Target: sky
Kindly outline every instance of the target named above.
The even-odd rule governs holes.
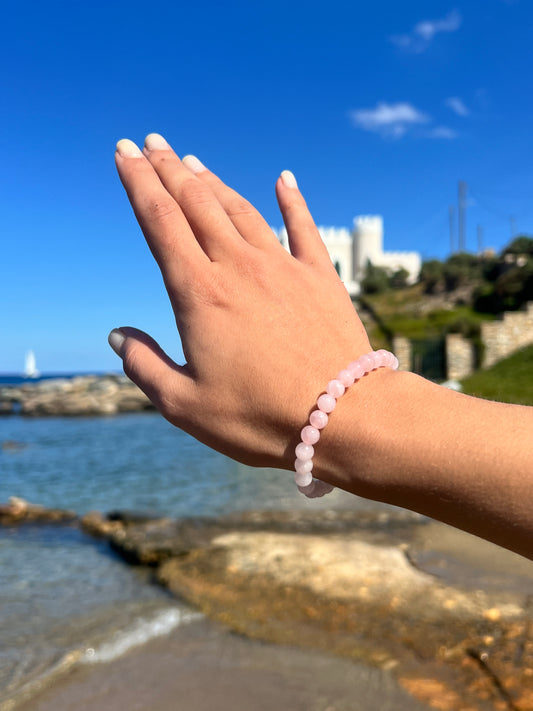
[[[111,328],[127,324],[150,332],[177,361],[182,360],[181,347],[162,282],[115,173],[113,155],[116,141],[125,136],[141,144],[147,132],[162,132],[181,156],[191,152],[253,202],[273,227],[282,227],[273,187],[281,170],[292,169],[318,225],[350,227],[356,214],[382,214],[385,223],[385,250],[419,250],[424,258],[445,258],[450,254],[449,205],[457,206],[458,180],[467,183],[467,250],[477,251],[479,224],[484,247],[503,248],[515,233],[533,234],[532,46],[533,4],[528,0],[440,1],[404,0],[345,1],[225,0],[139,2],[30,0],[26,3],[2,2],[0,139],[3,161],[0,183],[2,225],[0,247],[0,373],[21,372],[27,350],[33,349],[41,372],[120,370],[120,363],[106,342]]]

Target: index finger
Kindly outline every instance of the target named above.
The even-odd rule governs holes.
[[[176,291],[183,291],[186,280],[205,271],[205,267],[211,263],[209,258],[199,244],[187,220],[178,204],[162,184],[153,167],[134,142],[123,138],[117,144],[115,159],[120,178],[149,247],[160,268],[171,299]]]

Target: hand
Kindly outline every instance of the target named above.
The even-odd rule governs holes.
[[[161,270],[181,338],[186,364],[180,367],[147,334],[132,328],[116,329],[110,336],[110,343],[123,359],[125,373],[141,388],[169,421],[204,443],[246,464],[293,469],[295,444],[313,406],[328,381],[354,359],[370,350],[368,339],[347,292],[333,266],[293,175],[286,170],[276,182],[277,199],[289,236],[291,255],[281,246],[274,233],[254,207],[191,156],[181,160],[159,134],[149,134],[142,153],[131,140],[118,141],[116,156],[117,168],[142,231]]]

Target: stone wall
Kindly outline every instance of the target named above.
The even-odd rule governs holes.
[[[399,361],[399,369],[409,371],[412,369],[412,346],[410,340],[404,337],[398,336],[393,337],[393,351]]]
[[[474,369],[474,348],[472,342],[459,334],[448,334],[446,337],[446,358],[447,380],[460,380],[466,377],[472,373]]]
[[[506,312],[501,320],[482,324],[481,331],[481,338],[485,348],[483,360],[483,367],[488,367],[510,355],[519,349],[533,344],[533,302],[528,302],[526,311]]]

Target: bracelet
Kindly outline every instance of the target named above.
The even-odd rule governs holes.
[[[316,404],[318,408],[310,413],[309,422],[301,431],[301,441],[295,449],[296,458],[295,465],[295,482],[300,492],[310,498],[322,497],[333,490],[333,486],[312,476],[314,450],[313,445],[317,443],[320,438],[320,432],[328,423],[328,415],[336,408],[336,402],[354,382],[373,370],[382,367],[398,368],[398,360],[394,354],[383,349],[363,355],[351,363],[327,384],[326,392],[319,396]]]

